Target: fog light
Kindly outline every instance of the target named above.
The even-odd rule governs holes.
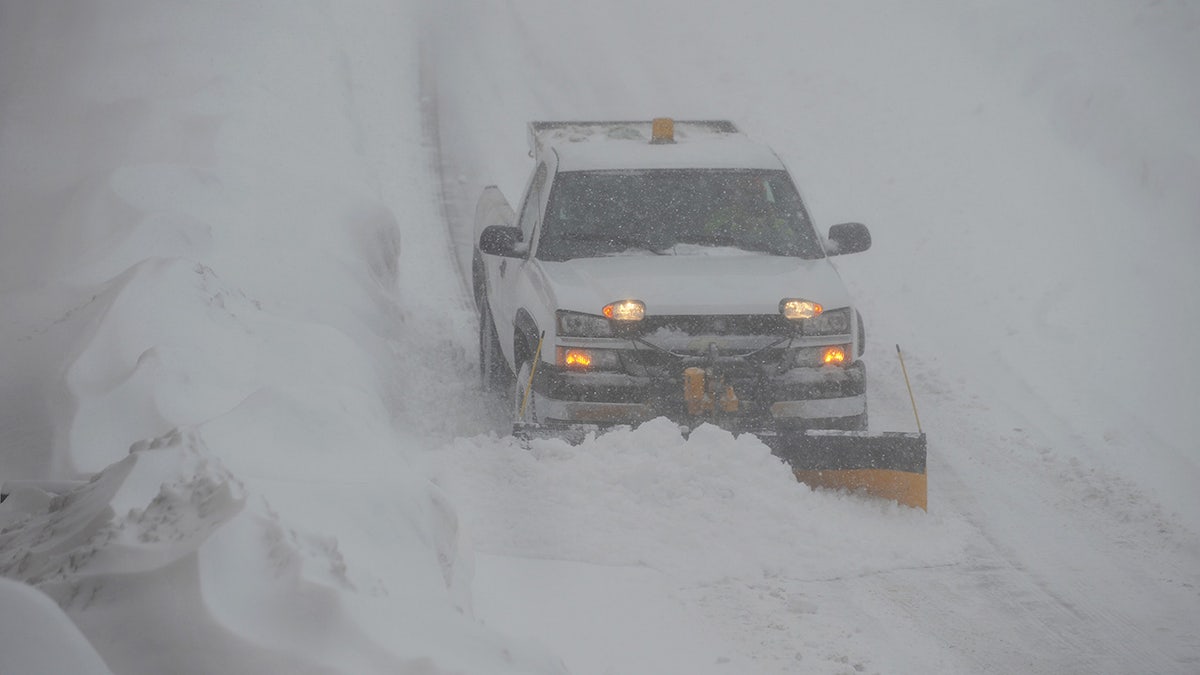
[[[559,347],[557,355],[558,365],[581,370],[590,368],[592,364],[592,355],[587,349],[567,348]]]
[[[592,370],[607,371],[620,371],[622,367],[622,362],[619,350],[605,349],[589,349],[559,346],[556,350],[556,364],[569,370],[582,371]]]
[[[833,346],[825,349],[822,356],[823,363],[828,364],[838,364],[843,363],[846,359],[846,352],[843,346]]]

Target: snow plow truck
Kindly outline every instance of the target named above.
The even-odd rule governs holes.
[[[926,509],[925,434],[868,432],[864,323],[830,258],[868,250],[872,240],[861,223],[834,224],[823,238],[813,225],[788,171],[774,152],[743,134],[729,120],[683,121],[661,118],[650,121],[530,122],[528,128],[532,173],[517,212],[496,186],[486,188],[477,203],[472,277],[479,322],[480,371],[484,390],[511,397],[515,435],[572,434],[666,416],[686,430],[711,422],[737,433],[755,433],[791,466],[799,479],[813,485],[856,490]]]

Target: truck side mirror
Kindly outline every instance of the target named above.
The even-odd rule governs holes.
[[[507,257],[513,257],[517,254],[515,250],[522,237],[521,229],[515,226],[493,225],[485,228],[480,235],[479,244],[479,249],[482,253]]]
[[[855,253],[865,251],[871,247],[871,236],[867,227],[860,223],[843,223],[831,226],[828,236],[828,240],[831,245],[827,251],[830,256]]]

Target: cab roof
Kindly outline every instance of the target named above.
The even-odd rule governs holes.
[[[751,140],[743,134],[730,121],[715,120],[711,121],[672,121],[674,140],[652,143],[652,122],[531,122],[529,126],[531,150],[537,159],[546,152],[553,152],[558,157],[558,171],[695,168],[783,170],[783,164],[769,147]]]

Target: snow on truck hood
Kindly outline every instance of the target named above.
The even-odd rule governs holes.
[[[827,259],[807,260],[797,258],[740,252],[728,255],[640,255],[576,259],[563,262],[541,262],[558,308],[595,314],[606,304],[621,299],[639,299],[645,303],[647,315],[691,314],[775,314],[782,298],[803,298],[818,302],[828,308],[850,306],[850,297],[836,269]]]

